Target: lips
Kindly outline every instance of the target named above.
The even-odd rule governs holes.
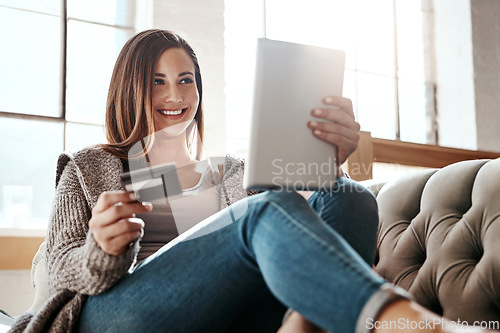
[[[174,117],[178,118],[178,117],[183,115],[183,113],[188,109],[186,108],[182,109],[175,109],[177,110],[165,109],[157,110],[161,115],[169,117],[169,118]]]

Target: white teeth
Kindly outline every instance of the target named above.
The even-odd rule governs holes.
[[[159,112],[165,115],[178,115],[182,113],[182,110],[171,111],[161,110]]]

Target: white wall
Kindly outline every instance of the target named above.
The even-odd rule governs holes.
[[[247,158],[248,140],[250,134],[250,128],[254,83],[257,39],[264,36],[264,0],[241,1],[225,0],[225,63],[227,67],[225,74],[227,144],[228,152]]]
[[[445,146],[472,149],[476,149],[477,145],[476,134],[476,126],[474,110],[475,105],[473,60],[472,51],[472,40],[470,12],[470,0],[434,0],[435,22],[435,34],[437,101],[438,122],[439,126],[438,132],[439,144]]]
[[[437,102],[439,133],[439,144],[444,146],[500,152],[500,84],[500,2],[496,0],[434,0],[435,24],[435,39]]]
[[[500,37],[500,1],[496,0],[471,0],[471,7],[474,74],[475,102],[477,133],[477,141],[478,147],[482,150],[500,151]]]

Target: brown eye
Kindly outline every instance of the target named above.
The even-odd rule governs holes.
[[[181,80],[180,83],[183,84],[188,84],[193,83],[193,80],[190,78],[185,78]]]

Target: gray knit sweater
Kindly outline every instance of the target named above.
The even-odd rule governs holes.
[[[121,160],[99,148],[86,148],[74,154],[64,153],[59,156],[56,175],[56,191],[51,219],[48,230],[47,243],[47,256],[50,297],[41,310],[36,313],[25,313],[18,317],[10,332],[69,332],[75,330],[83,304],[89,295],[95,295],[103,292],[112,286],[126,274],[134,265],[139,248],[139,241],[134,242],[128,251],[119,256],[108,255],[100,249],[89,230],[88,224],[92,210],[100,194],[104,191],[123,189],[119,178],[123,170]],[[242,186],[244,164],[242,160],[228,155],[224,160],[224,169],[220,197],[221,209],[250,194]]]

